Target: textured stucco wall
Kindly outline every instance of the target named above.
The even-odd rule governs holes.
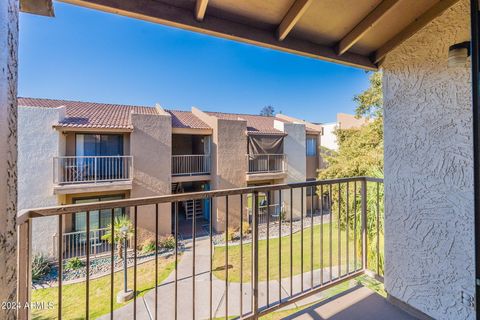
[[[306,181],[307,160],[306,159],[306,133],[305,124],[299,123],[286,123],[275,120],[274,123],[275,128],[286,133],[287,135],[284,139],[284,154],[286,155],[287,165],[287,176],[285,179],[285,183],[303,182]],[[298,193],[293,195],[293,215],[294,219],[301,216],[301,210],[300,193],[297,189]],[[285,208],[290,208],[290,198],[289,194],[284,194],[284,200]],[[303,203],[304,201],[304,210],[303,215],[306,215],[306,192],[304,192]]]
[[[212,164],[212,172],[211,189],[225,189],[243,187],[247,186],[246,178],[247,166],[246,154],[247,150],[246,121],[242,120],[228,120],[220,119],[209,115],[196,108],[192,108],[192,112],[203,121],[209,125],[213,130],[211,150]],[[224,198],[218,198],[213,201],[212,211],[214,216],[213,223],[215,230],[222,232],[225,228],[226,207]],[[240,221],[240,202],[239,197],[229,197],[229,226],[234,227],[238,226]],[[244,214],[244,220],[247,215]]]
[[[218,119],[215,134],[214,132],[213,142],[216,147],[215,168],[215,173],[212,180],[214,189],[225,189],[242,187],[246,187],[246,177],[247,167],[246,154],[247,150],[246,121],[237,121]],[[240,204],[239,197],[230,197],[228,214],[229,222],[229,226],[234,227],[239,226],[240,218]],[[224,230],[225,226],[226,210],[225,200],[220,198],[213,202],[216,210],[216,217],[214,225],[217,231]]]
[[[17,201],[17,151],[16,147],[17,137],[17,59],[18,37],[18,16],[19,0],[2,0],[0,4],[0,262],[0,301],[16,301],[17,261],[17,230],[16,223]],[[15,319],[16,309],[12,308],[8,310],[0,309],[0,319]]]
[[[469,1],[462,0],[390,54],[384,63],[385,179],[385,286],[388,293],[437,319],[474,319],[474,309],[461,303],[461,291],[474,295],[474,206],[473,183],[471,80],[469,67],[447,68],[448,47],[454,44],[469,40]]]
[[[134,175],[133,183],[131,193],[132,198],[152,196],[166,195],[171,193],[171,119],[169,115],[148,115],[132,114],[131,119],[134,129],[130,136],[130,150],[133,157]],[[155,231],[155,206],[142,206],[138,208],[138,226],[143,229],[151,232]],[[163,204],[159,206],[160,215],[159,218],[159,234],[171,234],[171,208],[170,204]],[[138,240],[140,244],[143,239],[149,233],[144,233]]]
[[[64,116],[65,108],[48,108],[18,107],[18,206],[19,210],[31,208],[45,207],[58,205],[57,197],[53,192],[53,158],[65,149],[65,137],[52,127]],[[58,217],[35,218],[32,222],[32,254],[42,254],[52,257],[54,250],[53,235],[57,233],[58,223]]]

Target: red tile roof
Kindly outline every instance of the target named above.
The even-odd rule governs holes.
[[[169,110],[164,110],[172,115],[172,127],[177,128],[184,128],[205,129],[210,129],[210,127],[191,112],[187,111]]]
[[[36,107],[51,108],[66,107],[66,118],[57,124],[59,127],[82,128],[97,128],[120,129],[132,129],[130,118],[130,113],[158,115],[156,108],[152,107],[110,104],[61,100],[29,98],[18,98],[18,106]]]
[[[59,127],[82,128],[129,129],[133,129],[130,119],[130,113],[157,115],[158,113],[157,109],[153,107],[125,105],[75,101],[18,97],[18,106],[50,108],[66,107],[66,118],[58,124]],[[256,115],[213,112],[206,113],[220,119],[235,120],[243,120],[247,121],[247,133],[252,134],[275,135],[284,135],[284,133],[274,128],[274,120],[287,122],[279,118]],[[177,128],[209,129],[210,127],[191,112],[187,111],[165,110],[172,116],[172,127]]]
[[[286,122],[280,119],[273,117],[256,115],[244,114],[223,113],[219,112],[207,112],[207,114],[214,116],[220,119],[233,120],[243,120],[247,121],[247,133],[250,134],[275,135],[284,135],[285,133],[281,131],[274,128],[274,120]]]
[[[130,119],[130,113],[158,115],[157,109],[153,107],[112,104],[47,99],[28,98],[24,98],[18,97],[18,106],[49,108],[56,108],[66,106],[66,118],[58,124],[59,127],[82,128],[129,129],[133,129]],[[199,119],[190,112],[169,110],[168,112],[172,115],[172,126],[176,128],[210,128],[206,124]]]

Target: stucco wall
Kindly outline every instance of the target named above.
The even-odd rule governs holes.
[[[134,129],[130,136],[130,150],[133,157],[134,164],[134,176],[131,194],[132,198],[171,194],[171,119],[169,115],[148,115],[132,114],[131,119]],[[151,232],[155,231],[155,206],[143,206],[138,208],[138,226],[143,229]],[[159,233],[163,234],[167,234],[171,233],[171,208],[170,204],[164,204],[159,206],[160,215],[159,220]],[[146,235],[145,234],[140,237],[139,242],[140,243]]]
[[[17,228],[16,223],[17,201],[17,82],[18,14],[19,1],[15,0],[0,1],[0,182],[0,288],[0,301],[17,301],[17,274]],[[17,309],[11,308],[6,310],[0,308],[0,319],[16,319]]]
[[[60,150],[65,150],[65,136],[51,127],[64,117],[65,108],[53,108],[19,107],[18,112],[18,204],[19,210],[31,208],[53,206],[58,205],[57,197],[53,192],[53,158],[59,155]],[[57,233],[58,223],[58,217],[37,218],[32,221],[32,254],[44,254],[52,257],[54,250],[53,235]]]
[[[284,139],[284,151],[287,161],[287,176],[284,183],[302,182],[306,181],[307,160],[306,159],[306,134],[305,125],[301,123],[287,123],[275,120],[274,123],[275,128],[286,133],[287,135]],[[301,210],[300,193],[299,193],[293,197],[293,218],[295,219],[301,216]],[[287,193],[284,198],[285,208],[290,208],[290,197]],[[303,215],[306,215],[306,192],[304,192],[303,203],[304,201],[304,208]],[[290,215],[287,212],[287,217]]]
[[[362,126],[368,123],[368,119],[367,119],[363,117],[358,118],[354,115],[342,113],[338,113],[337,116],[337,126],[342,129],[346,129],[357,128]]]
[[[337,123],[327,123],[329,124],[324,124],[322,125],[323,129],[323,135],[321,141],[321,146],[334,150],[338,150],[338,145],[336,140],[336,136],[333,131],[337,128]]]
[[[229,120],[219,119],[209,115],[196,108],[192,108],[192,112],[203,121],[209,125],[213,130],[211,150],[212,158],[212,172],[211,189],[225,189],[243,187],[247,185],[246,179],[247,165],[246,156],[247,150],[246,121],[242,120]],[[226,211],[224,198],[220,198],[213,201],[212,211],[214,216],[213,222],[214,228],[218,231],[223,231],[225,228],[225,221]],[[240,201],[239,197],[230,197],[229,202],[229,226],[234,227],[239,226],[240,218]]]
[[[461,68],[447,68],[448,47],[454,44],[469,40],[469,1],[462,0],[389,55],[384,63],[385,179],[385,287],[389,294],[409,304],[436,319],[474,319],[474,309],[463,304],[461,299],[462,291],[474,295],[474,220],[471,82],[469,66]]]

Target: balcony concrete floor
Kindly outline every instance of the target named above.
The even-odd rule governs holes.
[[[315,319],[316,320],[373,320],[377,319],[404,320],[417,319],[391,304],[382,297],[366,287],[356,287],[348,291],[314,305],[282,319],[309,320]]]

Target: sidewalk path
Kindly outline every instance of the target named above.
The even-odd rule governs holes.
[[[195,263],[196,267],[195,274],[195,319],[209,319],[211,311],[212,318],[225,318],[227,295],[228,291],[228,314],[232,316],[240,314],[240,296],[243,296],[243,314],[251,312],[251,283],[244,283],[241,293],[239,282],[229,283],[227,289],[225,281],[212,276],[212,308],[210,312],[210,252],[209,237],[197,238],[196,242]],[[178,266],[177,299],[177,319],[184,320],[193,319],[193,271],[192,267],[193,259],[192,241],[188,241],[184,252]],[[158,287],[158,300],[157,309],[159,319],[175,319],[175,271]],[[142,297],[137,299],[137,319],[154,319],[155,305],[155,291],[151,290]],[[133,319],[133,302],[114,311],[114,319]],[[271,280],[269,284],[269,296],[270,304],[278,303],[279,281]],[[266,303],[267,282],[262,280],[259,284],[259,307],[265,307]],[[317,301],[323,298],[323,292],[311,296],[297,303],[284,308],[292,308]],[[290,288],[290,278],[284,278],[281,282],[281,294],[283,300],[289,296]],[[293,279],[293,293],[299,293],[301,288],[301,275],[295,275]],[[310,289],[311,279],[310,272],[304,272],[304,290]],[[313,282],[316,286],[320,281],[320,270],[313,270]],[[323,275],[325,280],[329,279],[329,270],[324,268]],[[104,320],[111,318],[109,314],[98,318]],[[332,272],[332,277],[336,276],[336,267]]]

